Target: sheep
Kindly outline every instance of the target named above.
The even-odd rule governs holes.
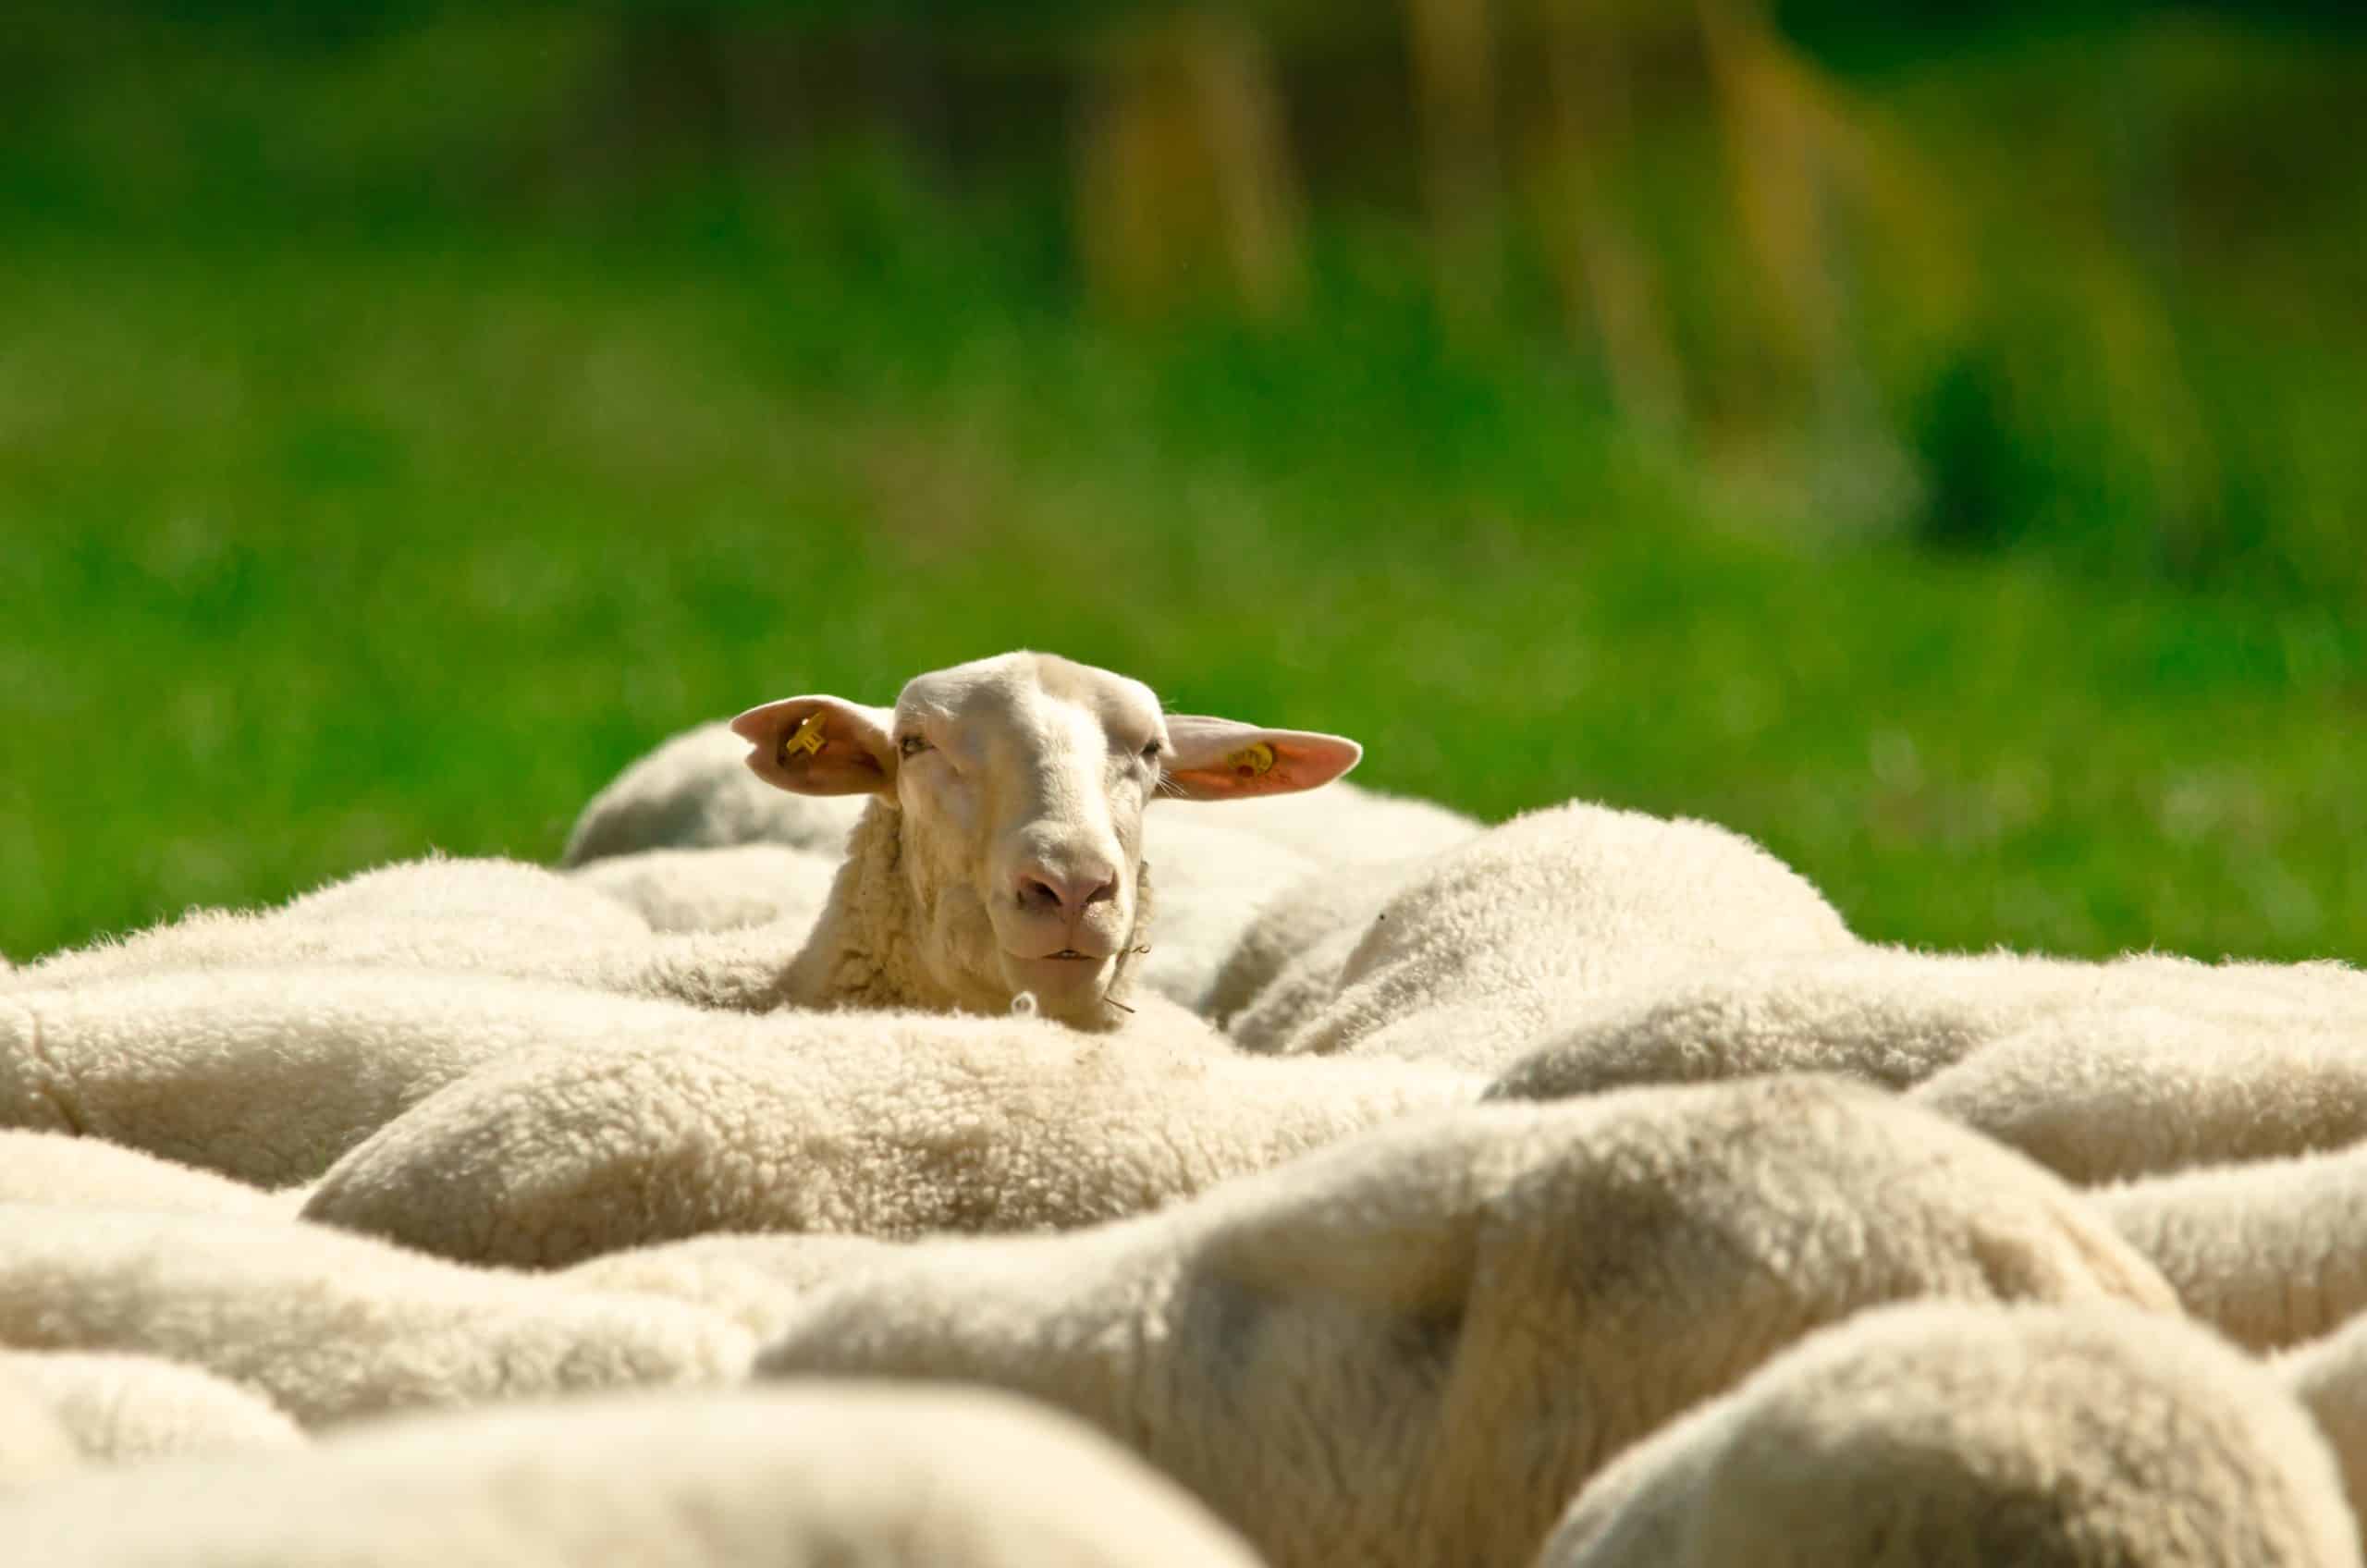
[[[0,1366],[0,1508],[12,1491],[48,1482],[82,1464],[79,1448],[43,1398]]]
[[[1705,823],[1658,818],[1575,802],[1519,817],[1424,861],[1371,912],[1321,1006],[1279,1041],[1233,1026],[1237,1044],[1282,1053],[1407,1056],[1501,1071],[1544,1028],[1571,1022],[1622,990],[1750,958],[1835,952],[1857,946],[1838,915],[1809,884],[1748,839]]]
[[[1877,1309],[1808,1337],[1740,1384],[1629,1450],[1589,1485],[1560,1523],[1537,1568],[2357,1568],[2361,1547],[2332,1455],[2306,1414],[2266,1370],[2205,1332],[2170,1318],[2115,1307],[1983,1306],[1925,1303]]]
[[[189,1366],[148,1356],[0,1351],[0,1373],[43,1403],[86,1462],[124,1463],[197,1455],[258,1452],[300,1447],[307,1440],[291,1420],[261,1396]]]
[[[891,711],[823,695],[766,703],[733,718],[730,728],[752,746],[747,764],[764,780],[796,795],[871,796],[848,839],[847,860],[810,938],[789,963],[780,992],[791,1004],[1000,1013],[1029,994],[1043,1015],[1083,1029],[1121,1025],[1133,959],[1146,944],[1143,812],[1155,797],[1231,802],[1318,788],[1356,766],[1362,748],[1341,737],[1165,713],[1143,683],[1054,656],[1019,652],[926,674],[907,682]]]
[[[1479,824],[1442,807],[1366,790],[1342,780],[1311,796],[1279,795],[1217,804],[1173,800],[1147,815],[1142,827],[1144,858],[1157,871],[1160,911],[1150,950],[1135,974],[1139,985],[1188,1007],[1200,1007],[1241,931],[1262,902],[1317,870],[1443,847],[1477,833]],[[728,912],[734,924],[749,924],[769,896],[761,877],[736,889],[716,850],[730,845],[776,845],[804,851],[840,852],[864,802],[860,796],[812,797],[773,790],[744,766],[748,744],[720,722],[676,736],[633,765],[591,802],[578,818],[561,864],[599,886],[627,885],[629,900],[660,930],[719,927],[715,911]],[[677,876],[714,889],[690,898],[668,889]],[[629,856],[643,861],[647,872],[603,871]]]
[[[2367,1315],[2356,1316],[2330,1332],[2270,1360],[2272,1375],[2307,1408],[2331,1446],[2341,1467],[2344,1489],[2355,1512],[2367,1518]]]
[[[0,1202],[43,1204],[73,1207],[119,1207],[166,1212],[264,1218],[286,1214],[285,1202],[251,1185],[94,1138],[51,1132],[0,1130]]]
[[[901,1255],[900,1243],[860,1236],[838,1234],[760,1234],[724,1232],[606,1254],[560,1270],[551,1278],[564,1283],[604,1292],[657,1294],[719,1312],[748,1329],[760,1341],[770,1339],[785,1326],[802,1294],[859,1268]]]
[[[305,1427],[399,1409],[647,1383],[717,1383],[742,1376],[754,1345],[747,1332],[712,1313],[647,1296],[612,1296],[459,1267],[325,1229],[273,1220],[0,1204],[0,1343],[20,1349],[130,1352],[193,1365],[262,1393]]]
[[[497,862],[422,863],[352,880],[264,915],[204,914],[91,950],[55,956],[7,986],[81,984],[97,977],[207,963],[300,961],[483,970],[751,1011],[784,1007],[1005,1012],[1024,995],[1041,1015],[1082,1028],[1110,1030],[1127,1022],[1131,964],[1147,949],[1148,896],[1140,847],[1143,809],[1155,795],[1228,802],[1315,789],[1355,766],[1362,748],[1340,737],[1162,712],[1142,683],[1049,655],[1017,653],[923,675],[907,683],[892,712],[816,695],[768,703],[732,720],[756,777],[794,795],[869,795],[819,917],[717,932],[655,933],[620,902],[559,874]]]
[[[1233,942],[1206,995],[1203,1011],[1248,1047],[1266,1051],[1277,1046],[1336,989],[1339,971],[1383,902],[1417,875],[1429,862],[1417,856],[1322,868],[1301,877],[1258,905]]]
[[[722,721],[681,732],[632,763],[588,802],[574,822],[558,863],[564,867],[582,867],[604,859],[656,850],[700,850],[767,843],[837,857],[863,807],[861,798],[788,795],[770,787],[744,766],[748,744]]]
[[[658,850],[688,850],[766,843],[836,855],[864,806],[862,798],[791,795],[772,790],[743,766],[747,744],[721,720],[677,734],[631,765],[585,805],[571,830],[559,864],[577,868],[605,858]],[[1482,824],[1441,805],[1342,783],[1316,796],[1275,795],[1227,804],[1220,815],[1225,830],[1250,834],[1298,859],[1328,866],[1348,866],[1441,850],[1477,834]],[[1193,826],[1208,808],[1177,801],[1153,822]],[[1155,858],[1173,858],[1157,826],[1145,830]]]
[[[906,1238],[936,1231],[1069,1228],[1142,1211],[1404,1113],[1471,1101],[1478,1079],[1418,1063],[1281,1061],[1164,1047],[1156,1033],[1125,1045],[1036,1021],[919,1014],[812,1013],[713,1023],[693,1036],[524,1050],[496,1061],[418,1105],[345,1155],[313,1189],[302,1216],[467,1262],[550,1268],[606,1252],[716,1231],[829,1231]]]
[[[809,925],[826,903],[839,862],[835,858],[765,843],[719,849],[646,851],[595,860],[570,873],[570,879],[618,900],[644,919],[651,930],[663,933],[727,930],[757,925],[801,929]]]
[[[1257,1568],[1245,1546],[1176,1488],[1068,1418],[979,1391],[817,1384],[806,1388],[701,1396],[633,1396],[407,1418],[352,1432],[266,1463],[190,1462],[68,1480],[0,1504],[0,1535],[24,1562],[97,1568],[231,1568],[333,1562],[343,1568],[568,1568],[609,1562],[668,1568]]]
[[[1154,1215],[1050,1238],[974,1238],[918,1245],[811,1292],[756,1361],[757,1375],[879,1375],[983,1381],[1068,1408],[1131,1445],[1233,1522],[1280,1568],[1321,1564],[1526,1563],[1576,1487],[1623,1446],[1736,1380],[1791,1339],[1873,1305],[1906,1298],[2112,1300],[2175,1311],[2170,1288],[2075,1194],[2026,1159],[1890,1096],[1836,1080],[1772,1078],[1722,1085],[1628,1091],[1555,1105],[1473,1107],[1382,1128]]]
[[[353,1145],[421,1098],[479,1066],[532,1044],[585,1046],[645,1036],[691,1037],[722,1021],[686,1006],[479,974],[434,974],[403,969],[227,968],[141,975],[98,984],[0,995],[0,1124],[85,1134],[272,1188],[312,1181]],[[6,1189],[13,1196],[51,1184],[102,1180],[104,1156],[84,1150],[71,1157],[77,1175],[34,1167]],[[119,1159],[104,1178],[119,1201],[129,1193],[130,1166]]]
[[[2074,1182],[2095,1183],[2168,1172],[2194,1165],[2276,1158],[2343,1146],[2367,1134],[2367,1014],[2273,1011],[2247,1028],[2185,1009],[2123,1006],[2052,1016],[1981,1049],[1908,1091],[1912,1098],[2024,1152]]]
[[[2252,1351],[2272,1351],[2319,1337],[2367,1308],[2367,1145],[2335,1152],[2207,1168],[2101,1188],[2093,1194],[2100,1210],[2136,1248],[2153,1261],[2177,1291],[2189,1313]]]
[[[1707,1081],[1772,1072],[1838,1072],[1903,1090],[2052,1015],[2124,1006],[2166,1008],[2224,1021],[2232,1028],[2275,1029],[2284,1019],[2334,1010],[2367,1018],[2367,994],[2354,973],[2335,965],[2206,964],[2152,954],[2097,963],[2013,953],[1944,954],[1870,946],[1825,955],[1767,960],[1631,989],[1537,1044],[1501,1077],[1491,1095],[1546,1099],[1640,1084]]]
[[[653,933],[644,918],[598,888],[549,870],[505,861],[431,858],[383,866],[313,891],[276,909],[257,912],[201,911],[126,938],[55,955],[0,980],[0,998],[197,970],[305,965],[406,971],[440,970],[559,982],[599,990],[742,1011],[760,1011],[779,1005],[782,967],[810,929],[811,920],[791,915],[776,924],[714,932]]]

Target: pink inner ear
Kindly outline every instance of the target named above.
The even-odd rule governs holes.
[[[786,791],[819,797],[884,791],[891,785],[891,774],[883,757],[885,739],[857,709],[833,699],[792,698],[752,708],[730,720],[731,731],[752,744],[745,765],[762,779]],[[813,717],[820,724],[804,731],[818,746],[794,744],[793,739]]]
[[[1314,732],[1266,729],[1201,721],[1187,729],[1170,721],[1177,741],[1179,758],[1167,771],[1168,783],[1186,799],[1225,801],[1301,791],[1329,783],[1357,765],[1363,749],[1352,740]]]

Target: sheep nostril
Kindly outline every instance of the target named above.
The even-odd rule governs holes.
[[[1088,905],[1114,900],[1116,885],[1114,877],[1104,877],[1087,895],[1082,902]]]
[[[1057,890],[1045,881],[1035,877],[1022,877],[1018,885],[1017,900],[1023,910],[1037,913],[1055,913],[1061,907],[1061,900]]]

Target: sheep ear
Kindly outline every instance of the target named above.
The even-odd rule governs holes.
[[[1170,714],[1165,720],[1173,752],[1165,767],[1163,791],[1199,801],[1224,801],[1305,790],[1327,784],[1354,767],[1361,758],[1362,747],[1353,741],[1323,733],[1259,728],[1218,717]]]
[[[744,711],[730,722],[730,730],[752,744],[746,766],[767,782],[790,792],[816,796],[875,793],[893,797],[898,758],[890,735],[892,715],[889,710],[862,706],[831,696],[811,695],[780,700]]]

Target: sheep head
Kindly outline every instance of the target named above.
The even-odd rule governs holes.
[[[1340,776],[1360,760],[1361,747],[1340,737],[1165,713],[1143,682],[1051,655],[1017,652],[922,675],[907,683],[891,709],[815,694],[772,702],[738,716],[731,729],[753,745],[747,766],[779,789],[811,795],[866,793],[897,815],[897,872],[905,881],[914,928],[904,934],[927,977],[964,1009],[998,1011],[1024,991],[1048,1017],[1098,1025],[1127,952],[1143,941],[1142,815],[1153,799],[1238,800],[1315,788]]]

